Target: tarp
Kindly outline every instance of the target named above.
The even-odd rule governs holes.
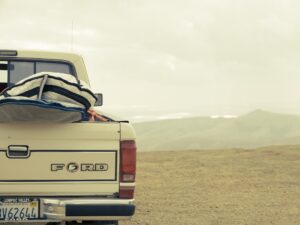
[[[0,96],[0,122],[75,122],[89,119],[88,111],[95,103],[97,99],[88,86],[84,82],[79,80],[72,75],[68,74],[48,72],[44,72],[32,75],[20,81],[2,92]]]

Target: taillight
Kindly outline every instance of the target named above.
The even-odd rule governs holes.
[[[135,141],[121,141],[120,146],[120,161],[121,159],[120,168],[120,181],[123,182],[133,182],[135,181],[136,169],[136,146]]]
[[[124,199],[133,199],[134,197],[134,192],[135,188],[134,186],[130,187],[122,187],[121,185],[119,193],[119,198]]]

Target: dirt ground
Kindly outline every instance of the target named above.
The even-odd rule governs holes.
[[[182,225],[187,224],[202,225],[266,225],[270,224],[287,225],[300,225],[300,147],[271,147],[254,150],[227,150],[172,152],[154,152],[150,153],[142,152],[138,154],[138,166],[136,200],[137,207],[136,214],[131,222],[122,222],[121,225],[137,224],[150,225]]]

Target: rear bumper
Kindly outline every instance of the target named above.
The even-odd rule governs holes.
[[[117,220],[130,219],[133,214],[134,214],[135,210],[134,200],[132,199],[81,199],[53,199],[41,198],[41,209],[40,213],[42,218],[43,217],[47,220],[55,221],[86,220]]]

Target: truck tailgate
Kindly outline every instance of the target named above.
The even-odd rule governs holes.
[[[61,124],[27,124],[0,124],[0,178],[1,186],[0,195],[105,195],[109,195],[119,191],[119,169],[120,125],[117,123],[83,123]]]

